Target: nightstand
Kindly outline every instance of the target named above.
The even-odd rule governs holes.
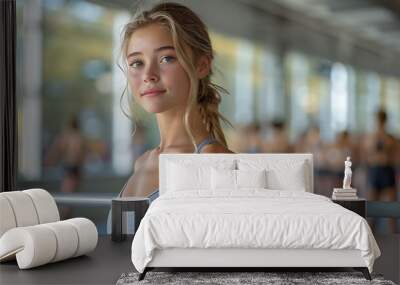
[[[122,218],[123,212],[130,211],[135,211],[135,230],[137,230],[139,226],[140,222],[144,216],[149,206],[150,202],[149,198],[133,197],[128,197],[124,198],[120,197],[112,200],[112,241],[122,241],[126,239],[126,235],[122,233],[122,224],[123,220]]]
[[[364,218],[366,217],[366,200],[364,199],[344,200],[336,200],[332,199],[333,202],[338,204],[345,208],[354,212]]]

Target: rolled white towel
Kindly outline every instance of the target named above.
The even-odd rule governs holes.
[[[95,224],[91,221],[85,218],[74,218],[63,221],[69,223],[74,226],[77,231],[78,235],[78,247],[74,255],[74,257],[82,255],[87,253],[95,249],[97,245],[98,239],[98,233]]]
[[[15,227],[28,226],[58,221],[60,220],[58,209],[54,199],[48,192],[42,189],[28,189],[30,190],[5,192],[0,193],[0,237],[8,230]]]
[[[0,196],[0,237],[6,232],[10,229],[14,228],[18,225],[16,225],[16,221],[13,210],[10,203],[7,198],[6,198],[1,195]]]
[[[54,234],[56,238],[57,245],[57,249],[55,254],[51,262],[56,262],[62,260],[67,259],[73,256],[77,250],[78,244],[79,239],[78,234],[75,229],[72,228],[70,223],[66,223],[65,221],[43,224],[43,226],[49,228]]]
[[[39,223],[38,216],[35,206],[30,196],[25,193],[21,191],[11,191],[9,192],[4,192],[0,193],[1,196],[6,198],[9,202],[14,214],[17,228],[18,227],[31,226]]]
[[[6,232],[0,239],[0,261],[14,259],[16,255],[18,265],[20,269],[26,269],[42,265],[51,262],[57,251],[57,243],[56,238],[52,230],[42,225],[37,225],[33,226],[14,228]]]
[[[30,196],[32,200],[35,207],[38,218],[38,223],[41,224],[59,221],[60,219],[59,212],[56,204],[54,199],[50,193],[45,190],[41,189],[30,189],[22,191],[22,192]]]
[[[85,254],[95,249],[98,239],[98,234],[95,225],[89,220],[85,218],[75,218],[68,220],[26,227],[20,227],[9,230],[0,238],[0,261],[12,259],[16,257],[18,265],[20,269],[26,269],[42,265],[47,263],[54,262]]]

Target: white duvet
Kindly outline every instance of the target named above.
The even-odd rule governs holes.
[[[132,261],[136,269],[141,273],[152,258],[155,249],[176,248],[257,248],[346,249],[359,249],[367,267],[371,273],[374,261],[381,254],[366,220],[354,213],[334,203],[324,196],[298,191],[285,191],[253,189],[244,190],[238,191],[221,191],[217,194],[197,191],[187,191],[166,193],[154,201],[141,222],[132,244]]]

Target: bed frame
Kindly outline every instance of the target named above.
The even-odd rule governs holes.
[[[156,269],[204,269],[211,271],[223,268],[232,271],[254,271],[254,269],[261,271],[282,268],[288,271],[298,268],[313,270],[323,268],[329,269],[338,268],[351,268],[362,272],[367,281],[372,279],[359,250],[340,250],[318,249],[252,249],[228,248],[220,249],[212,248],[208,249],[186,248],[169,248],[155,251],[153,259],[139,276],[139,280],[143,280],[148,271]],[[181,159],[192,159],[206,161],[223,158],[230,159],[238,159],[243,158],[250,159],[259,158],[271,160],[282,159],[286,159],[295,161],[302,160],[306,161],[308,167],[306,192],[313,192],[313,167],[312,154],[204,154],[200,155],[196,154],[161,154],[159,161],[159,177],[160,195],[166,192],[165,186],[166,182],[166,164],[168,160]]]
[[[213,268],[231,271],[252,271],[255,269],[261,270],[282,269],[289,271],[294,268],[309,269],[321,268],[332,269],[340,267],[353,268],[354,270],[361,271],[367,280],[372,279],[359,250],[337,250],[315,249],[239,249],[235,248],[227,249],[191,249],[171,248],[173,249],[156,250],[153,259],[139,276],[139,280],[143,279],[148,271],[158,268],[168,269],[175,268],[206,269],[206,271],[213,271]]]

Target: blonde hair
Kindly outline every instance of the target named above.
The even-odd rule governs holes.
[[[194,106],[198,106],[202,120],[211,137],[227,148],[226,140],[220,124],[220,119],[231,126],[229,121],[219,112],[218,107],[221,101],[221,92],[228,93],[225,89],[211,82],[212,71],[211,67],[208,75],[199,80],[196,75],[196,63],[199,58],[204,55],[213,60],[214,57],[210,38],[206,26],[196,14],[188,8],[182,5],[174,3],[163,3],[155,6],[151,9],[146,11],[140,12],[135,16],[133,21],[128,23],[123,30],[122,55],[126,58],[129,39],[136,30],[145,26],[152,24],[160,24],[168,28],[171,33],[178,60],[188,75],[190,82],[190,91],[188,103],[184,116],[184,126],[197,151],[197,146],[189,125],[189,119],[190,113]],[[189,47],[193,55],[188,54],[185,47]],[[125,59],[125,68],[127,68]]]

